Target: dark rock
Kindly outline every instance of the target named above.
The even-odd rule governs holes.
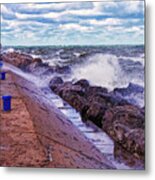
[[[141,111],[144,116],[145,116],[145,107],[141,108]]]
[[[106,93],[91,93],[93,94],[89,94],[89,96],[87,98],[91,104],[94,100],[96,101],[103,104],[105,106],[110,107],[118,105],[125,105],[129,104],[127,101],[122,98],[121,98],[118,96],[112,95],[114,94]]]
[[[124,106],[118,106],[111,108],[107,110],[103,119],[104,119],[103,124],[103,129],[107,131],[109,127],[110,129],[115,122],[125,125],[128,128],[133,128],[131,129],[138,128],[144,128],[144,116],[140,109],[140,108],[130,105],[126,105]]]
[[[87,90],[87,96],[89,96],[93,94],[102,93],[108,93],[108,92],[107,88],[105,88],[97,86],[90,86]]]
[[[102,95],[102,93],[96,93],[98,94],[93,94],[88,97],[87,97],[89,104],[92,104],[93,102],[97,102],[103,105],[103,106],[110,107],[111,107],[111,104],[106,101],[106,100]]]
[[[69,102],[69,104],[75,108],[78,112],[81,112],[85,106],[86,102],[85,98],[83,98],[77,94],[73,93],[68,93],[70,94],[66,94],[64,99]]]
[[[58,86],[57,90],[57,94],[58,94],[62,97],[64,98],[66,93],[73,93],[77,94],[81,96],[84,96],[85,95],[85,91],[82,87],[78,85],[74,85],[70,82],[66,82],[64,83],[60,86]]]
[[[85,115],[83,111],[82,114],[83,112],[83,116],[84,120],[89,120],[91,121],[99,127],[101,128],[102,126],[102,119],[105,112],[107,108],[102,105],[101,104],[97,102],[93,102],[93,103],[87,105],[87,111],[85,106]]]
[[[72,84],[71,82],[65,82],[63,83],[59,85],[58,84],[54,91],[55,93],[62,97],[63,97],[63,92],[68,90],[70,86],[71,88]],[[53,90],[53,89],[52,88],[52,90]]]
[[[138,154],[139,155],[144,156],[145,152],[145,134],[143,129],[139,128],[135,129],[133,129],[129,131],[125,134],[125,140],[127,142],[123,144],[123,147],[129,151],[129,152]]]
[[[50,88],[53,90],[59,85],[63,83],[63,81],[61,77],[54,77],[49,83]]]
[[[122,147],[131,152],[133,152],[133,148],[136,153],[139,153],[143,150],[139,150],[139,148],[142,148],[140,144],[141,142],[142,144],[144,143],[139,141],[141,141],[141,138],[139,134],[138,136],[138,132],[142,135],[144,132],[144,116],[140,108],[130,105],[126,105],[124,106],[118,106],[111,108],[106,111],[104,116],[103,119],[102,126],[103,130],[107,132],[112,139],[117,143],[121,144]],[[135,139],[135,143],[133,143],[134,137],[138,139]],[[132,137],[133,139],[131,143],[131,141]]]
[[[114,153],[116,159],[117,157],[117,160],[123,160],[127,165],[132,166],[143,167],[143,166],[145,159],[145,134],[143,129],[139,128],[135,129],[132,129],[124,134],[124,142],[121,144],[117,142],[115,142]]]
[[[78,111],[81,112],[86,103],[86,100],[84,96],[85,95],[85,91],[84,88],[83,88],[79,85],[74,85],[70,82],[67,82],[63,83],[62,79],[56,78],[54,80],[52,79],[50,83],[50,86],[53,91],[60,96],[72,106]]]
[[[15,52],[10,52],[12,53],[7,53],[2,55],[2,59],[7,62],[15,66],[20,68],[25,69],[26,67],[27,66],[32,62],[33,58],[29,55],[21,53]]]
[[[89,86],[89,82],[87,80],[83,79],[82,79],[78,81],[73,85],[79,85],[84,88],[88,88]]]
[[[131,167],[135,169],[144,169],[144,163],[145,159],[144,157],[146,156],[142,155],[141,155],[137,153],[132,153],[128,151],[124,148],[118,143],[115,142],[114,145],[114,156],[115,158],[118,162],[126,164],[126,165]]]
[[[36,62],[40,64],[42,63],[42,59],[40,58],[33,58],[32,63]]]

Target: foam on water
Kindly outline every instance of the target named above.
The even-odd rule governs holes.
[[[14,48],[9,48],[5,50],[2,51],[6,53],[11,53],[15,51]]]
[[[78,79],[78,80],[84,78],[84,79],[88,79],[92,84],[99,85],[106,87],[107,87],[110,89],[112,88],[112,84],[116,81],[117,77],[117,76],[116,72],[119,71],[118,64],[118,63],[115,56],[99,54],[97,54],[90,58],[89,59],[89,60],[83,64],[77,65],[72,68],[74,68],[73,73],[73,78]],[[117,71],[116,69],[117,67]]]
[[[33,58],[41,58],[41,56],[40,55],[30,54],[32,57]]]
[[[117,87],[124,87],[128,86],[129,82],[135,82],[139,84],[139,80],[135,79],[138,78],[132,79],[125,74],[122,70],[118,60],[118,57],[114,55],[108,54],[95,54],[95,55],[89,58],[85,63],[74,66],[72,72],[73,70],[73,78],[78,80],[83,78],[89,80],[91,84],[101,86],[108,88],[108,90],[112,90]]]

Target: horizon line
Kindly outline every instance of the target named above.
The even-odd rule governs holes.
[[[36,46],[41,47],[45,47],[49,46],[53,47],[51,46],[56,47],[66,47],[73,46],[71,47],[75,46],[73,47],[80,46],[90,46],[94,47],[97,46],[95,47],[100,46],[142,46],[146,45],[142,43],[140,44],[108,44],[94,45],[90,45],[84,44],[86,45],[79,45],[81,44],[77,45],[79,44],[75,45],[4,45],[2,46],[1,44],[1,48],[6,47],[18,47],[16,46],[21,47],[38,47]]]

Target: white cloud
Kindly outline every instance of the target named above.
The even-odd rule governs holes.
[[[74,38],[79,40],[78,43],[83,42],[87,42],[101,43],[101,39],[106,38],[107,42],[114,39],[118,39],[118,42],[123,41],[125,36],[132,40],[132,38],[135,34],[135,41],[136,36],[140,38],[144,36],[144,28],[143,21],[144,19],[141,12],[143,12],[143,7],[142,2],[131,2],[113,1],[107,2],[93,2],[89,4],[84,4],[83,2],[75,3],[53,3],[49,4],[45,3],[39,4],[32,3],[26,4],[2,4],[1,8],[4,15],[1,16],[1,20],[3,32],[3,41],[6,37],[11,36],[15,43],[20,42],[20,38],[31,39],[33,43],[34,39],[39,43],[43,43],[43,39],[45,40],[44,44],[48,43],[60,44],[60,42],[64,43],[69,42],[67,43],[74,42]],[[61,35],[61,41],[59,40]],[[49,42],[49,38],[52,40]],[[138,19],[132,18],[134,17]]]
[[[58,18],[62,15],[61,14],[53,12],[49,12],[51,13],[39,14],[25,14],[21,13],[23,14],[19,13],[15,13],[16,17],[19,19],[23,19],[36,18],[36,19],[39,18],[51,18],[51,19],[55,18],[53,19]]]
[[[51,12],[46,14],[45,14],[41,17],[48,18],[56,19],[60,18],[61,15],[62,17],[63,13],[57,13]]]
[[[27,8],[34,9],[41,9],[39,10],[44,9],[49,9],[53,10],[51,9],[58,10],[62,10],[66,8],[67,6],[67,4],[65,3],[55,3],[47,4],[49,3],[45,4],[47,3],[43,4],[29,3],[28,5],[27,3]]]
[[[59,25],[59,28],[63,30],[71,30],[84,31],[88,31],[92,30],[92,27],[82,26],[78,24],[70,23],[68,24],[63,24]]]
[[[98,20],[92,19],[88,21],[90,24],[95,25],[100,25],[98,26],[107,25],[119,25],[123,23],[123,20],[122,19],[114,18],[109,18],[102,20]]]
[[[65,12],[64,14],[78,15],[83,16],[99,15],[103,14],[102,13],[98,11],[97,11],[94,9],[83,9],[79,10],[70,10]]]
[[[30,17],[30,15],[18,13],[15,13],[15,16],[19,19],[28,19],[26,18]],[[36,15],[32,15],[35,16],[36,18]],[[31,15],[31,17],[32,17],[32,16]]]

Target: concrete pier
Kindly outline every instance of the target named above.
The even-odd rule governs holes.
[[[104,153],[100,152],[89,139],[88,139],[69,121],[67,119],[41,91],[31,82],[29,82],[21,77],[11,73],[7,74],[6,81],[1,82],[1,87],[0,95],[11,94],[13,98],[12,101],[12,111],[6,113],[2,111],[2,102],[1,104],[1,108],[0,133],[0,165],[3,166],[49,167],[66,168],[84,168],[107,169],[116,169],[112,162],[109,161]]]

